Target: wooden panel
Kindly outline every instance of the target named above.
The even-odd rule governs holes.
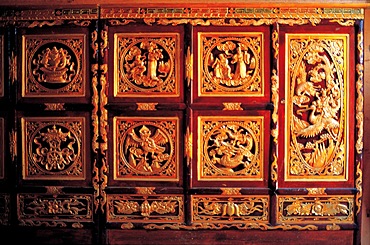
[[[107,230],[107,244],[172,244],[176,243],[181,244],[193,243],[200,244],[269,244],[289,244],[294,245],[298,243],[304,245],[312,245],[312,236],[315,236],[315,243],[329,245],[334,243],[346,245],[353,244],[353,231],[348,230],[340,231],[299,231],[260,231],[256,230],[250,231],[245,230],[239,231],[229,230],[207,231],[201,230],[196,232],[188,231],[144,231],[140,230],[132,231],[127,231]]]
[[[65,102],[68,97],[68,103],[87,102],[90,95],[89,76],[89,56],[87,42],[88,44],[88,32],[87,28],[59,28],[51,29],[26,29],[21,30],[20,41],[22,45],[22,62],[18,62],[23,66],[18,70],[22,73],[18,76],[22,81],[19,85],[19,92],[18,94],[20,102],[29,102],[33,103],[40,102]]]
[[[354,91],[355,58],[350,54],[354,52],[354,28],[337,26],[335,33],[331,33],[334,26],[323,26],[318,28],[306,28],[298,30],[287,27],[281,29],[280,39],[282,50],[280,54],[285,56],[280,61],[281,67],[286,67],[281,74],[281,86],[286,88],[281,94],[281,99],[286,102],[280,105],[280,112],[286,116],[280,118],[280,122],[286,133],[280,135],[280,142],[284,142],[280,147],[280,164],[280,187],[320,187],[324,186],[331,187],[354,187],[354,148],[349,146],[354,144],[354,122],[353,118],[355,98]]]

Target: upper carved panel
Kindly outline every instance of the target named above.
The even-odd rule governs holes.
[[[329,180],[338,179],[345,180],[348,166],[348,93],[348,35],[304,34],[287,34],[287,52],[286,56],[288,59],[287,68],[289,72],[289,82],[286,86],[288,93],[286,107],[286,120],[288,136],[288,141],[286,146],[287,166],[286,179],[292,179],[323,180]]]
[[[119,97],[178,97],[180,92],[179,89],[179,79],[180,75],[179,70],[180,58],[179,34],[173,33],[163,33],[127,34],[115,34],[115,71],[114,96]]]
[[[57,34],[59,35],[27,35],[23,36],[23,68],[22,97],[53,97],[57,95],[59,97],[80,97],[85,95],[85,44],[85,35]]]
[[[259,96],[263,95],[263,52],[263,33],[204,33],[200,32],[199,35],[199,74],[199,89],[198,94],[201,96]]]

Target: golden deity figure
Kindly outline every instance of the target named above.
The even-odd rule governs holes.
[[[133,128],[128,135],[125,145],[125,152],[129,151],[128,157],[128,161],[131,166],[140,171],[147,172],[152,172],[161,168],[161,163],[169,159],[170,155],[165,153],[166,149],[163,145],[169,142],[169,140],[165,133],[161,129],[157,129],[154,135],[151,138],[151,130],[147,127],[144,124],[139,131],[139,137],[136,134]]]

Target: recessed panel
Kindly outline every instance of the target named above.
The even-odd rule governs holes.
[[[354,196],[350,195],[293,195],[289,196],[285,195],[279,195],[277,203],[277,222],[286,224],[303,223],[325,223],[329,224],[354,223],[354,205],[355,203]]]
[[[198,32],[198,39],[199,44],[198,53],[198,67],[199,65],[198,94],[199,97],[216,96],[264,96],[264,90],[263,64],[264,54],[264,34],[261,32],[234,32],[230,31],[225,33],[215,32]]]
[[[344,181],[348,179],[349,145],[349,66],[348,49],[349,35],[345,34],[286,34],[286,71],[290,74],[286,77],[285,130],[285,181]]]
[[[184,223],[184,198],[180,195],[167,194],[159,195],[161,194],[139,195],[110,194],[107,198],[107,222],[127,222],[150,223]]]
[[[222,223],[230,224],[251,222],[266,223],[269,221],[269,196],[263,196],[239,195],[233,196],[211,195],[191,195],[191,217],[193,223],[215,223],[219,224]]]
[[[22,125],[22,157],[23,179],[28,180],[84,180],[86,175],[86,146],[86,122],[84,117],[23,117],[21,121]]]
[[[5,44],[4,41],[4,36],[2,35],[0,35],[0,97],[3,97],[4,95],[4,88],[5,84],[4,77],[4,48]]]
[[[23,35],[23,45],[22,82],[22,97],[32,98],[37,97],[84,97],[86,92],[85,90],[86,76],[85,66],[86,58],[86,36],[83,34],[59,34],[49,35],[44,34],[40,35]]]
[[[48,227],[65,227],[69,224],[74,223],[80,227],[83,227],[82,222],[87,222],[91,223],[93,220],[93,196],[85,194],[51,195],[34,193],[30,194],[26,193],[19,193],[17,196],[17,214],[20,225],[35,226],[39,226],[42,224]]]
[[[179,117],[114,117],[113,121],[114,127],[113,137],[114,139],[114,180],[160,181],[179,181]]]
[[[180,97],[180,86],[181,80],[180,67],[181,63],[180,56],[180,33],[143,33],[116,33],[114,36],[114,45],[115,49],[114,56],[114,97],[140,97],[144,98],[149,97],[161,98],[168,97]]]

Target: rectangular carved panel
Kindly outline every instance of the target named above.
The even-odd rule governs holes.
[[[168,194],[142,195],[110,194],[107,198],[107,222],[128,222],[151,223],[164,223],[168,222],[173,223],[184,223],[184,201],[183,196],[179,195]]]
[[[324,195],[320,196],[312,195],[303,195],[295,196],[279,195],[277,203],[277,222],[286,224],[301,223],[326,223],[330,224],[349,223],[353,224],[355,215],[354,210],[354,195]]]
[[[84,180],[86,177],[86,163],[87,153],[86,130],[86,118],[82,117],[21,117],[22,131],[22,157],[23,179],[28,180],[47,180]]]
[[[197,223],[233,223],[258,222],[267,223],[269,218],[269,196],[267,195],[262,196],[258,195],[254,196],[239,195],[231,196],[209,195],[191,195],[191,214],[192,222]]]
[[[82,227],[80,222],[93,222],[93,196],[85,194],[53,195],[21,193],[17,195],[17,214],[20,225],[27,226],[37,226],[60,227],[65,227],[69,223],[75,223],[75,228]]]
[[[286,51],[285,56],[287,60],[286,65],[287,76],[286,80],[285,129],[286,140],[285,147],[285,181],[344,181],[348,180],[349,142],[349,87],[349,34],[304,34],[287,33],[286,37]]]
[[[180,70],[181,62],[180,58],[181,56],[180,52],[181,46],[179,33],[148,32],[144,33],[116,33],[114,36],[114,45],[115,49],[114,58],[114,97],[139,97],[143,98],[152,97],[156,98],[171,97],[180,97],[180,82],[182,82]]]
[[[22,87],[22,97],[32,98],[49,97],[47,98],[60,97],[84,97],[86,93],[86,71],[85,69],[87,60],[86,47],[86,34],[71,34],[65,33],[63,34],[54,34],[24,35],[22,40],[23,44]]]
[[[10,195],[5,193],[0,193],[0,225],[8,225],[10,221]]]
[[[114,132],[113,130],[114,148],[114,180],[123,180],[160,181],[179,181],[179,131],[180,129],[178,117],[117,117],[113,117]]]

